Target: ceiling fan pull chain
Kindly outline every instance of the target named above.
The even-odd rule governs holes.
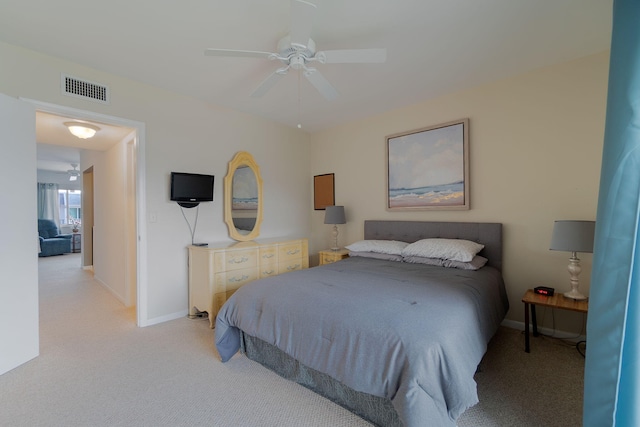
[[[300,75],[302,71],[298,69],[297,77],[297,81],[298,97],[297,102],[298,100],[298,122],[297,127],[298,129],[302,129],[301,118],[301,77]]]

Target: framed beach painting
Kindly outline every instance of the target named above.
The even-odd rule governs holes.
[[[463,119],[411,131],[387,136],[387,210],[469,210],[469,119]]]

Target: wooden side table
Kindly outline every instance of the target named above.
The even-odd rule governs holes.
[[[332,263],[343,259],[349,257],[349,251],[346,249],[341,249],[336,251],[330,250],[325,250],[319,251],[319,265],[323,265]]]
[[[73,232],[71,242],[72,240],[72,253],[77,253],[81,252],[81,234],[79,233],[74,233]]]
[[[534,337],[538,335],[536,313],[536,305],[584,313],[588,313],[588,300],[583,300],[579,301],[564,297],[563,293],[556,293],[552,296],[548,296],[537,294],[532,289],[528,289],[522,299],[525,311],[525,352],[530,353],[529,328],[529,311],[531,311],[531,318]]]

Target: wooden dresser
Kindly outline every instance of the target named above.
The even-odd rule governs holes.
[[[256,279],[281,274],[286,272],[308,268],[308,239],[296,239],[284,240],[276,239],[274,240],[240,242],[222,246],[214,245],[209,247],[189,246],[189,316],[195,316],[198,312],[207,311],[210,324],[210,328],[214,327],[216,315],[223,304],[235,291],[243,285]]]

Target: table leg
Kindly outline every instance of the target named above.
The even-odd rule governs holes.
[[[536,313],[536,309],[535,305],[531,305],[531,312],[532,322],[533,332],[533,336],[536,337],[538,336],[537,321]]]
[[[524,321],[525,325],[525,352],[530,353],[529,328],[529,305],[528,303],[524,303],[525,319]]]

